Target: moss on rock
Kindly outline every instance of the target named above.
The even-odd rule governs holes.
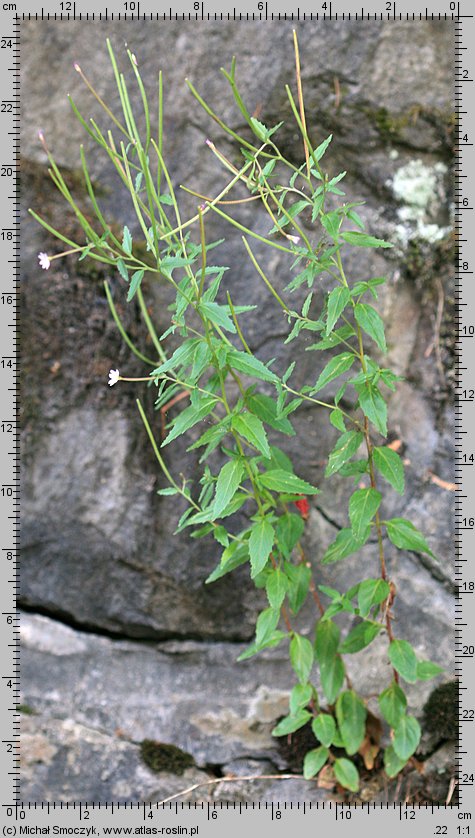
[[[194,759],[191,755],[172,744],[163,743],[148,739],[144,739],[140,745],[140,751],[142,759],[149,769],[157,773],[167,772],[177,775],[182,775],[186,769],[195,765]]]

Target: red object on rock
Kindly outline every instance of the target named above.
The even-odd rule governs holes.
[[[302,496],[300,499],[294,502],[301,515],[304,520],[308,520],[309,511],[310,509],[308,500],[306,496]]]

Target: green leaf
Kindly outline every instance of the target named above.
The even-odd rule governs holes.
[[[243,652],[236,659],[238,662],[246,660],[263,650],[263,649],[272,648],[280,644],[283,639],[287,638],[287,634],[277,629],[266,641],[259,646],[255,643],[253,643]]]
[[[321,666],[333,660],[337,653],[340,636],[340,629],[337,624],[330,620],[319,620],[316,631],[315,650],[317,661]]]
[[[313,152],[312,157],[318,161],[322,158],[332,140],[333,136],[331,133]]]
[[[327,663],[320,665],[320,679],[322,688],[329,704],[333,704],[344,682],[345,670],[341,657],[337,656]]]
[[[266,488],[272,491],[291,494],[301,494],[314,495],[320,492],[318,489],[292,473],[281,469],[273,469],[259,475],[259,482]]]
[[[256,646],[260,646],[267,641],[277,627],[280,617],[280,610],[270,607],[261,612],[258,617],[256,624]]]
[[[220,563],[208,577],[205,581],[207,585],[219,579],[239,566],[245,563],[249,560],[249,552],[247,543],[244,544],[233,541],[223,552]]]
[[[394,731],[394,736],[392,745],[397,756],[401,759],[406,760],[415,753],[420,741],[421,733],[420,725],[415,717],[403,715]]]
[[[129,230],[127,226],[124,226],[123,233],[122,248],[126,254],[130,256],[132,253],[132,237]]]
[[[268,396],[261,394],[257,394],[247,397],[246,401],[250,411],[256,415],[261,420],[273,428],[289,436],[294,436],[295,432],[289,420],[285,417],[281,417],[277,418],[277,406],[275,400]]]
[[[260,419],[256,416],[250,413],[241,413],[233,416],[232,421],[232,425],[235,431],[236,431],[253,446],[259,450],[264,456],[270,458],[271,454],[267,437],[264,427]]]
[[[364,618],[368,615],[372,607],[382,602],[389,596],[390,590],[389,584],[384,580],[380,578],[378,579],[367,579],[361,582],[358,589],[358,607],[360,612],[360,616]]]
[[[351,245],[365,247],[373,247],[390,248],[394,245],[385,241],[363,233],[350,231],[350,232],[341,233],[340,237],[346,242]]]
[[[179,490],[173,487],[167,487],[156,491],[157,495],[166,496],[179,494]]]
[[[349,760],[345,758],[340,758],[335,760],[333,767],[336,779],[337,779],[341,786],[348,789],[353,792],[357,792],[359,788],[359,775],[356,766]]]
[[[163,442],[160,447],[164,447],[191,428],[203,420],[213,409],[217,402],[216,398],[210,397],[192,398],[192,404],[181,412],[173,421],[172,428]]]
[[[342,218],[337,211],[332,211],[322,215],[321,222],[331,238],[335,241],[338,239],[339,229],[341,224]]]
[[[242,461],[238,459],[233,459],[224,465],[221,470],[218,477],[213,512],[215,518],[219,518],[221,514],[226,508],[234,496],[240,484],[244,468]]]
[[[436,664],[430,661],[418,661],[417,666],[417,680],[429,680],[435,677],[443,672],[443,668]]]
[[[403,495],[405,482],[404,479],[404,469],[402,461],[398,454],[390,448],[384,446],[373,448],[373,460],[376,467],[381,474],[393,487],[399,494]]]
[[[332,358],[324,368],[319,377],[312,392],[317,392],[327,385],[331,381],[350,369],[354,362],[355,356],[349,352],[344,352]]]
[[[364,738],[365,734],[366,708],[362,700],[356,694],[353,690],[346,690],[338,696],[336,704],[336,715],[340,733],[345,745],[346,750],[349,755],[355,754],[358,750]]]
[[[314,651],[312,644],[308,639],[294,632],[290,645],[290,658],[291,664],[302,686],[307,683],[313,665]]]
[[[372,488],[358,489],[351,497],[349,503],[349,515],[353,534],[356,540],[361,541],[367,530],[367,528],[380,505],[382,498],[381,493]]]
[[[251,376],[266,381],[274,382],[278,381],[278,377],[266,367],[263,363],[253,356],[247,353],[236,350],[230,350],[227,354],[227,364],[233,369],[246,375]]]
[[[403,690],[394,680],[390,686],[380,693],[378,700],[382,715],[390,727],[394,728],[398,725],[401,718],[405,715],[407,704],[407,700]]]
[[[356,453],[364,438],[363,433],[356,431],[347,431],[338,439],[336,444],[329,456],[328,464],[325,473],[325,478],[339,471],[342,466]]]
[[[249,540],[249,550],[251,561],[251,578],[254,578],[265,567],[273,546],[275,535],[274,529],[267,519],[263,518],[253,526]]]
[[[359,404],[364,413],[382,435],[382,436],[387,437],[387,405],[377,386],[369,382],[364,385],[356,387],[359,395]]]
[[[312,722],[312,730],[317,740],[324,746],[328,747],[332,744],[336,729],[335,719],[327,713],[320,713]]]
[[[436,557],[430,549],[423,535],[409,520],[402,518],[394,518],[384,522],[386,526],[389,539],[397,547],[401,549],[406,549],[429,554],[432,558],[436,559]]]
[[[390,642],[389,651],[389,658],[394,669],[409,683],[415,683],[417,679],[417,659],[414,651],[411,645],[406,640],[394,640]]]
[[[276,527],[277,542],[284,558],[288,559],[297,543],[303,534],[305,523],[301,516],[294,513],[286,513],[279,517]]]
[[[305,756],[303,766],[303,771],[305,779],[311,779],[318,773],[328,760],[329,754],[328,747],[321,746],[310,751]]]
[[[129,281],[128,270],[123,259],[119,258],[117,260],[117,268],[122,278],[128,283]]]
[[[303,563],[296,566],[286,562],[285,565],[285,571],[289,581],[289,586],[287,595],[290,608],[293,614],[297,614],[304,602],[308,593],[311,575],[311,570]]]
[[[343,286],[338,286],[331,291],[328,297],[327,314],[326,335],[329,335],[338,319],[348,303],[351,297],[349,289]]]
[[[304,726],[312,717],[311,713],[304,709],[302,709],[294,716],[288,716],[281,720],[272,731],[272,736],[283,736],[294,732]]]
[[[311,684],[303,684],[297,683],[292,689],[289,699],[289,706],[291,715],[295,715],[301,708],[305,708],[311,700],[313,695],[313,690]]]
[[[159,375],[171,369],[178,369],[187,366],[192,363],[196,350],[197,346],[202,343],[201,339],[194,338],[186,341],[179,347],[175,351],[169,359],[152,371],[151,375]]]
[[[266,593],[271,607],[278,609],[281,607],[288,589],[288,580],[283,571],[279,568],[274,568],[269,574],[266,581]]]
[[[380,624],[366,621],[363,621],[350,631],[346,638],[341,645],[339,649],[339,653],[354,653],[358,652],[369,645],[381,631],[382,627]]]
[[[369,525],[360,540],[355,539],[351,529],[347,528],[343,528],[338,534],[335,540],[330,544],[321,560],[322,564],[327,564],[342,560],[352,553],[357,552],[368,539],[371,531]]]
[[[130,302],[132,300],[141,284],[144,274],[144,270],[139,270],[133,273],[131,278],[127,296],[127,302]]]
[[[359,325],[376,343],[383,353],[387,353],[387,347],[385,337],[383,321],[377,311],[371,306],[367,304],[359,303],[355,307],[354,311],[355,317]]]
[[[343,432],[346,432],[346,428],[343,415],[341,409],[335,408],[337,409],[332,410],[329,415],[329,419],[332,425],[337,429]]]
[[[202,301],[199,305],[199,311],[203,316],[214,324],[232,333],[236,333],[236,328],[232,320],[229,315],[229,307],[213,302],[206,302]]]
[[[395,777],[402,769],[406,764],[407,760],[404,760],[398,757],[392,745],[389,745],[384,752],[384,763],[385,771],[389,778]]]

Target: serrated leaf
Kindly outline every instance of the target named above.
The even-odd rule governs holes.
[[[364,413],[382,435],[382,436],[387,437],[387,406],[385,401],[378,388],[370,382],[362,387],[357,387],[359,395],[359,404]]]
[[[305,523],[301,516],[294,513],[286,513],[279,517],[276,527],[277,542],[284,558],[288,559],[297,543],[303,534]]]
[[[327,713],[320,713],[317,717],[312,720],[312,730],[317,740],[324,746],[328,747],[332,744],[336,730],[335,718]]]
[[[355,318],[362,330],[374,340],[383,353],[387,353],[387,348],[384,327],[384,322],[376,310],[370,305],[362,303],[358,303],[355,307],[354,312]]]
[[[340,734],[344,742],[346,750],[349,755],[355,754],[358,750],[365,736],[365,724],[367,712],[364,703],[356,694],[353,690],[346,690],[340,694],[336,703],[336,715]]]
[[[269,574],[266,581],[266,591],[269,602],[272,608],[279,609],[284,601],[288,588],[288,580],[281,568],[274,568]]]
[[[277,627],[280,617],[280,610],[270,607],[261,612],[258,617],[256,624],[256,641],[255,639],[256,646],[261,646],[261,644],[267,641]]]
[[[236,328],[229,314],[229,307],[213,302],[206,302],[202,301],[199,305],[199,310],[202,315],[216,325],[232,333],[236,333]]]
[[[363,433],[356,431],[347,431],[338,439],[336,444],[329,456],[328,464],[325,471],[325,478],[339,471],[342,466],[355,454],[363,441],[364,437]]]
[[[335,241],[338,239],[339,230],[342,219],[341,215],[336,211],[332,211],[322,215],[321,222],[331,238]]]
[[[392,745],[389,745],[384,752],[384,765],[385,771],[388,777],[391,778],[395,777],[402,769],[406,764],[407,760],[404,760],[398,757]]]
[[[246,375],[254,377],[266,381],[274,382],[278,381],[277,376],[266,367],[263,363],[253,356],[247,353],[236,350],[230,350],[227,354],[227,364],[233,369]]]
[[[285,417],[281,417],[277,418],[277,408],[275,400],[268,396],[261,394],[255,394],[247,397],[246,401],[250,411],[256,415],[259,419],[267,424],[271,427],[289,436],[294,436],[295,432],[289,420]]]
[[[311,700],[313,695],[313,690],[311,684],[302,684],[298,683],[292,688],[289,699],[289,707],[291,715],[295,715],[301,708],[305,708]]]
[[[389,687],[382,691],[378,698],[379,707],[384,718],[389,725],[393,728],[397,726],[400,720],[406,711],[407,704],[407,700],[403,691],[394,680]]]
[[[394,731],[394,737],[392,743],[395,752],[398,757],[403,760],[409,759],[418,747],[421,735],[421,729],[416,717],[403,715]]]
[[[335,656],[339,645],[340,633],[340,629],[337,624],[330,620],[319,620],[316,631],[315,648],[316,657],[318,662],[321,666],[332,660]]]
[[[413,648],[407,641],[398,639],[391,641],[388,654],[392,665],[397,672],[409,683],[415,683],[417,679],[417,659]]]
[[[127,295],[127,302],[130,302],[132,300],[141,284],[144,274],[144,270],[138,270],[132,275]]]
[[[339,652],[343,654],[352,654],[358,652],[369,645],[381,631],[382,627],[380,624],[367,621],[363,621],[351,630],[339,648]]]
[[[372,488],[356,490],[351,497],[349,503],[349,514],[352,532],[357,541],[361,541],[373,517],[379,508],[382,498],[381,493]]]
[[[183,410],[173,421],[171,429],[164,441],[160,444],[164,447],[207,417],[217,403],[217,399],[212,397],[203,397],[192,401],[191,405]]]
[[[243,413],[232,416],[232,427],[245,439],[256,448],[266,457],[270,457],[271,455],[266,433],[263,425],[258,417],[250,413]]]
[[[367,579],[361,582],[358,589],[358,607],[360,612],[360,616],[364,618],[368,615],[372,607],[382,602],[389,596],[390,590],[389,584],[384,580],[380,578],[378,579]]]
[[[306,638],[296,633],[294,633],[290,643],[290,658],[291,664],[301,684],[306,684],[309,679],[310,673],[313,665],[314,653],[313,647],[310,641]]]
[[[312,157],[318,161],[322,158],[332,140],[333,136],[331,133],[313,152]]]
[[[128,283],[129,281],[128,270],[123,259],[119,258],[118,258],[116,263],[119,273],[124,280]]]
[[[252,643],[245,651],[240,654],[236,660],[239,662],[246,660],[264,649],[273,648],[281,643],[281,641],[287,637],[287,634],[279,630],[275,630],[271,636],[263,643],[258,647],[256,643]]]
[[[381,474],[393,487],[399,494],[403,495],[405,483],[404,476],[404,469],[402,461],[398,454],[390,448],[384,446],[373,448],[373,460],[376,467]]]
[[[289,585],[287,595],[290,608],[293,615],[297,614],[304,602],[307,596],[311,577],[311,570],[303,563],[296,566],[286,562],[285,565],[285,571],[289,581]]]
[[[402,518],[393,518],[385,522],[389,539],[397,547],[401,549],[413,550],[417,552],[426,553],[436,560],[436,557],[430,549],[423,535],[409,520]]]
[[[132,253],[132,237],[130,231],[127,226],[124,226],[123,231],[122,248],[126,254],[130,256]]]
[[[223,552],[220,563],[208,577],[205,581],[206,584],[210,584],[249,560],[249,553],[247,543],[240,543],[233,541]]]
[[[353,792],[357,792],[359,788],[359,775],[356,766],[349,760],[345,758],[338,758],[333,764],[333,768],[335,776],[341,786],[348,789]]]
[[[249,540],[249,550],[251,561],[251,578],[253,578],[262,571],[267,562],[273,546],[275,535],[274,528],[267,519],[263,518],[253,526]]]
[[[363,247],[372,247],[391,248],[394,246],[390,243],[385,241],[364,233],[350,231],[348,232],[341,233],[340,237],[346,242],[351,245]]]
[[[283,736],[294,732],[304,726],[312,717],[311,713],[306,710],[302,709],[294,716],[288,716],[281,720],[272,731],[272,736]]]
[[[335,408],[337,409],[332,410],[329,415],[329,419],[332,425],[337,429],[343,432],[346,432],[346,428],[343,415],[341,409]]]
[[[354,362],[355,356],[349,352],[344,352],[336,356],[329,361],[321,373],[313,389],[314,392],[317,392],[327,385],[331,381],[350,369]]]
[[[328,760],[329,754],[328,748],[321,745],[320,747],[312,750],[307,753],[304,758],[303,769],[303,773],[306,780],[311,779],[318,773]]]
[[[259,475],[259,482],[266,488],[272,491],[291,494],[301,494],[314,495],[320,492],[318,489],[292,473],[281,469],[274,469]]]
[[[366,531],[362,535],[361,540],[357,540],[354,536],[352,530],[348,528],[343,528],[338,534],[335,540],[330,544],[321,560],[323,564],[327,564],[342,560],[353,553],[358,551],[370,536],[370,527],[368,526]]]
[[[226,508],[234,496],[239,487],[244,469],[244,466],[241,460],[233,459],[224,465],[221,470],[217,480],[215,500],[213,510],[214,518],[219,518],[221,514]]]
[[[418,661],[417,666],[417,680],[429,680],[435,677],[443,672],[443,668],[436,664],[430,661]]]
[[[327,313],[326,334],[328,336],[343,311],[350,300],[351,296],[348,288],[343,286],[338,286],[331,291],[328,297]]]

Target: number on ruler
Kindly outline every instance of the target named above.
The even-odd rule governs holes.
[[[5,113],[12,113],[13,111],[13,103],[4,101],[1,104],[0,112]]]
[[[390,12],[391,10],[392,12],[392,2],[390,2],[390,0],[387,1],[389,2],[386,2],[386,11]]]
[[[11,49],[13,45],[13,40],[9,38],[3,37],[0,40],[0,48],[4,49],[9,48]]]
[[[5,165],[1,165],[0,176],[3,177],[9,177],[13,176],[13,167]]]
[[[66,1],[68,2],[61,2],[60,5],[61,11],[66,12],[71,12],[73,9],[73,3],[69,0]]]
[[[124,7],[127,13],[127,11],[133,12],[136,11],[137,5],[138,4],[134,1],[136,0],[132,0],[129,2],[124,2]]]

